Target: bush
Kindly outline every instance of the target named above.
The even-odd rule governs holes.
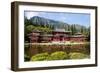
[[[57,51],[59,52],[55,52],[51,54],[48,58],[48,60],[63,60],[68,58],[68,57],[67,53],[62,51]]]
[[[29,61],[30,59],[30,57],[29,56],[25,54],[24,57],[24,61]]]
[[[69,53],[70,60],[71,59],[80,59],[89,58],[89,56],[85,54],[81,53],[73,52],[74,53]]]
[[[31,61],[41,61],[46,60],[49,55],[48,53],[40,53],[42,54],[37,54],[31,57]]]

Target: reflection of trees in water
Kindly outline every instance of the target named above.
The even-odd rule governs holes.
[[[27,50],[25,50],[26,53],[27,51],[30,56],[40,53],[49,52],[47,53],[52,53],[58,51],[63,51],[67,53],[74,52],[78,52],[86,54],[90,54],[90,44],[77,44],[73,45],[31,45],[30,49],[28,46]],[[25,47],[25,49],[26,49],[26,48]]]

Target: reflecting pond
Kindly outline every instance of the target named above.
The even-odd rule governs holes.
[[[90,44],[89,43],[85,43],[83,44],[66,44],[68,45],[64,44],[57,44],[47,45],[43,44],[45,45],[37,44],[29,44],[25,45],[25,55],[26,55],[31,58],[33,56],[40,53],[45,53],[46,52],[50,54],[57,51],[63,51],[67,53],[68,54],[74,52],[83,53],[89,55],[90,55]]]

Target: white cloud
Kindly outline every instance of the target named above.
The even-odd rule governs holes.
[[[27,17],[29,19],[34,16],[38,16],[40,14],[37,12],[25,12],[25,17]]]

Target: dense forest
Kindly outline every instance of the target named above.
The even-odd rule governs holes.
[[[47,19],[42,17],[36,16],[33,17],[29,19],[28,20],[25,16],[24,22],[25,22],[24,28],[25,27],[24,31],[25,29],[25,43],[27,41],[28,43],[29,40],[27,34],[31,33],[33,29],[34,30],[37,30],[42,31],[46,33],[49,33],[56,28],[60,28],[61,30],[61,28],[66,30],[67,31],[71,31],[71,35],[74,35],[76,33],[81,33],[85,35],[87,38],[88,36],[88,41],[90,38],[90,27],[88,27],[78,24],[70,24],[59,21],[51,20],[52,19]]]

